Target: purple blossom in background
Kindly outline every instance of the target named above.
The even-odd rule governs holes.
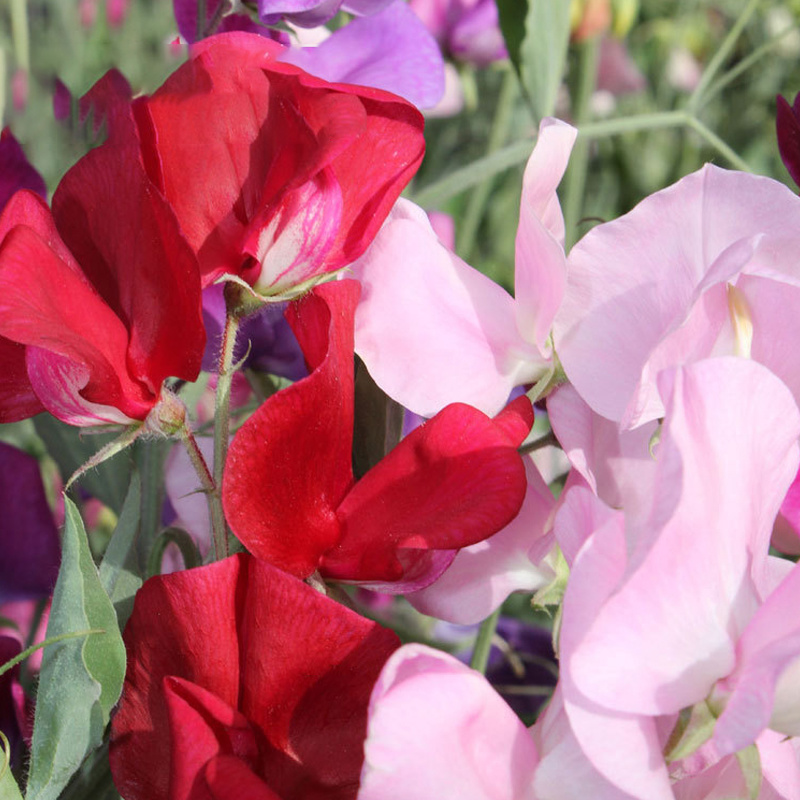
[[[20,189],[28,189],[46,199],[47,191],[45,183],[41,176],[30,163],[26,157],[22,148],[7,126],[0,135],[0,211],[4,207],[12,195]]]
[[[436,38],[445,54],[455,59],[482,67],[508,57],[500,27],[495,0],[410,0],[410,6]]]
[[[267,305],[259,312],[247,318],[240,328],[233,361],[238,362],[247,355],[243,367],[293,380],[298,380],[308,374],[303,356],[296,339],[283,315],[283,305]],[[210,287],[203,292],[203,315],[207,336],[207,343],[202,365],[203,370],[214,373],[218,366],[220,345],[225,322],[225,304],[221,284]]]
[[[444,94],[444,63],[438,47],[431,34],[403,0],[396,0],[379,13],[354,20],[334,33],[317,47],[291,49],[281,56],[282,61],[293,64],[316,76],[328,81],[374,87],[395,93],[421,108],[432,108]]]
[[[231,3],[227,0],[207,0],[206,5],[205,24],[203,28],[203,35],[239,30],[258,34],[279,42],[285,45],[289,45],[289,38],[285,32],[271,29],[258,24],[245,14],[231,14]],[[197,0],[173,0],[174,13],[179,33],[189,44],[198,40],[198,33]]]
[[[780,94],[776,99],[777,104],[776,115],[776,122],[778,145],[782,161],[796,184],[800,187],[800,94],[797,94],[792,107]]]
[[[0,443],[0,507],[3,511],[0,527],[0,604],[8,601],[46,597],[52,593],[60,561],[60,546],[58,534],[51,510],[47,502],[37,459],[5,443]]]
[[[17,666],[0,676],[0,730],[6,737],[9,743],[12,765],[16,764],[22,755],[23,738],[20,718],[24,713],[24,701],[20,684],[18,679],[19,667]],[[0,666],[18,655],[22,649],[20,642],[12,636],[0,635]]]
[[[323,24],[334,17],[341,10],[359,16],[375,14],[390,4],[392,0],[298,0],[259,0],[258,5],[259,16],[265,24],[271,25],[285,20],[301,27],[315,27]]]

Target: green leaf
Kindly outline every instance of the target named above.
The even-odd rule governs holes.
[[[132,611],[134,595],[142,585],[145,566],[141,563],[134,545],[139,531],[139,523],[141,508],[141,483],[138,472],[134,472],[128,492],[116,527],[106,549],[99,571],[100,582],[114,605],[120,628],[124,627]]]
[[[563,0],[529,0],[527,13],[524,25],[525,35],[520,47],[519,64],[519,76],[537,122],[554,113],[558,91],[564,76],[570,31],[570,3]]]
[[[49,453],[57,463],[65,480],[75,473],[80,467],[91,459],[100,449],[119,435],[119,430],[106,434],[85,434],[75,427],[61,422],[48,414],[41,414],[34,418],[34,425],[37,433],[44,442]],[[119,514],[123,505],[131,478],[132,463],[130,457],[118,457],[101,464],[82,475],[78,481],[88,492]]]
[[[529,0],[496,0],[500,26],[509,56],[517,74],[521,76],[521,48],[525,37],[526,21],[529,9]]]
[[[9,762],[10,758],[9,745],[8,741],[4,734],[0,730],[0,742],[2,753],[0,753],[0,800],[22,800],[22,796],[12,773]]]
[[[677,761],[687,757],[692,754],[713,735],[716,720],[716,716],[706,701],[701,701],[693,706],[685,708],[681,711],[675,726],[664,748],[664,755],[667,762]]]
[[[85,638],[61,641],[45,648],[40,675],[33,735],[31,769],[25,800],[56,800],[87,754],[101,744],[111,710],[120,695],[125,672],[126,655],[113,606],[102,585],[90,552],[83,523],[74,504],[65,497],[66,521],[62,545],[62,564],[54,592],[47,634],[49,638],[89,629],[105,631]]]
[[[736,753],[736,757],[745,780],[748,796],[752,800],[756,800],[760,795],[760,791],[762,780],[762,768],[759,751],[756,745],[752,744]]]

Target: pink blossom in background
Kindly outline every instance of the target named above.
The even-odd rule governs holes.
[[[406,200],[398,203],[366,254],[351,266],[352,273],[362,282],[363,295],[356,314],[356,350],[379,386],[402,405],[428,418],[448,403],[462,400],[492,415],[504,405],[513,387],[537,381],[551,365],[550,329],[566,287],[566,258],[563,247],[564,225],[556,190],[568,160],[577,130],[557,120],[547,119],[541,124],[539,138],[525,170],[519,225],[516,240],[515,298],[448,250],[438,239],[423,211]]]
[[[793,311],[800,300],[800,270],[796,256],[800,242],[800,198],[774,180],[708,166],[646,199],[625,216],[593,228],[570,252],[565,295],[554,325],[554,343],[568,378],[580,395],[598,413],[631,428],[664,415],[655,383],[660,370],[713,355],[744,354],[770,367],[800,399],[800,351],[791,344],[800,336],[800,317]]]

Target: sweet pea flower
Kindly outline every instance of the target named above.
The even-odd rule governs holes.
[[[459,797],[463,800],[539,800],[533,791],[533,776],[538,760],[535,746],[525,726],[480,673],[470,669],[451,656],[423,645],[411,644],[398,649],[386,663],[370,697],[368,730],[364,747],[365,757],[358,800],[404,800],[411,798]]]
[[[317,286],[308,296],[290,305],[287,314],[312,374],[269,398],[238,431],[229,450],[223,485],[223,502],[227,519],[235,535],[255,555],[305,579],[317,571],[325,578],[362,584],[380,591],[406,592],[428,585],[448,566],[458,549],[482,540],[504,527],[517,515],[525,495],[525,470],[517,449],[532,425],[532,410],[528,398],[520,398],[494,419],[464,404],[454,404],[411,433],[359,480],[354,482],[352,463],[354,404],[353,359],[353,316],[360,289],[356,281],[340,281]]]
[[[781,158],[787,170],[796,184],[800,186],[800,120],[797,119],[800,112],[800,94],[797,94],[792,106],[779,94],[776,99],[776,124],[778,145]]]
[[[368,251],[350,268],[364,288],[356,316],[356,350],[381,388],[401,404],[424,417],[432,416],[450,402],[466,402],[491,415],[501,410],[513,387],[536,382],[553,368],[550,330],[566,286],[566,257],[564,251],[564,224],[556,192],[577,132],[568,124],[549,118],[542,122],[537,143],[525,169],[516,250],[515,297],[457,257],[437,239],[423,211],[409,202],[400,200]]]
[[[497,6],[494,0],[411,0],[410,6],[435,37],[444,52],[457,60],[484,67],[495,61],[506,59],[508,55],[499,25]]]
[[[666,189],[648,197],[625,216],[593,228],[570,252],[566,291],[554,325],[554,343],[567,377],[587,403],[601,415],[629,429],[663,416],[663,406],[655,386],[659,372],[666,367],[688,363],[712,355],[736,354],[750,357],[768,366],[800,399],[800,363],[796,349],[785,345],[796,338],[800,275],[796,256],[800,226],[800,199],[785,186],[773,180],[708,165]]]
[[[338,271],[363,253],[403,187],[415,172],[423,156],[422,119],[414,107],[397,97],[378,90],[327,83],[277,59],[284,49],[276,43],[248,33],[236,32],[216,35],[193,46],[188,63],[179,68],[154,95],[136,101],[147,173],[174,209],[183,233],[199,260],[204,287],[226,274],[246,283],[263,296],[298,292],[324,274]]]
[[[423,24],[403,0],[394,0],[387,7],[372,15],[358,18],[335,31],[315,47],[289,48],[278,57],[281,62],[293,64],[316,76],[331,82],[362,85],[389,91],[424,109],[433,108],[441,100],[445,90],[444,63],[437,43]]]
[[[45,183],[38,171],[30,164],[22,148],[7,126],[0,132],[0,212],[4,208],[14,193],[23,188],[32,191],[46,200],[47,192]]]
[[[149,423],[158,430],[166,417],[180,416],[170,395],[161,389],[169,375],[192,381],[198,376],[205,338],[200,313],[200,286],[196,261],[180,231],[173,212],[146,176],[132,108],[118,73],[110,73],[96,85],[92,95],[98,110],[105,109],[109,131],[107,142],[91,151],[66,173],[53,196],[53,212],[33,193],[23,190],[15,194],[0,217],[0,421],[21,420],[46,409],[61,420],[74,425]]]
[[[656,451],[656,469],[641,476],[646,488],[621,510],[609,509],[582,487],[571,489],[560,511],[590,526],[575,557],[564,601],[560,640],[561,690],[570,727],[587,758],[605,779],[639,800],[671,798],[670,775],[661,753],[682,709],[707,703],[714,716],[704,757],[708,765],[755,742],[767,728],[791,735],[800,734],[796,666],[800,660],[797,616],[787,610],[799,601],[800,573],[791,563],[767,557],[773,521],[797,468],[800,413],[786,386],[764,367],[752,361],[731,357],[706,360],[662,373],[658,381],[666,419]]]
[[[210,565],[150,579],[136,595],[133,612],[123,635],[129,660],[120,705],[111,722],[110,764],[114,782],[126,800],[196,800],[226,797],[257,797],[266,800],[355,799],[361,766],[369,695],[383,665],[399,643],[394,633],[361,617],[289,575],[244,553]]]
[[[12,601],[46,598],[52,593],[60,561],[60,542],[54,519],[46,498],[38,461],[23,451],[4,443],[0,443],[0,506],[3,510],[4,519],[0,534],[0,605]]]
[[[331,19],[341,10],[358,16],[369,15],[377,13],[390,4],[393,0],[258,0],[258,9],[260,18],[267,24],[275,24],[283,19],[302,27],[315,27],[324,23]]]

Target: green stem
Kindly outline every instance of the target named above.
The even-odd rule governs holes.
[[[197,0],[196,38],[199,41],[206,37],[206,28],[207,22],[206,18],[207,14],[206,7],[206,0]]]
[[[518,79],[510,68],[506,70],[497,104],[487,145],[487,155],[491,155],[500,149],[508,137],[513,117],[514,104],[518,89]],[[482,220],[491,191],[494,176],[490,175],[484,180],[470,197],[461,225],[457,250],[465,260],[469,261],[471,257],[481,220]]]
[[[59,642],[70,639],[85,637],[89,635],[106,633],[105,629],[89,629],[81,631],[65,633],[45,640],[26,649],[8,661],[0,665],[0,676],[24,660],[33,653],[40,649]]]
[[[499,618],[500,614],[500,608],[499,608],[481,623],[478,633],[470,662],[470,666],[474,669],[484,674],[487,666],[492,642]]]
[[[750,0],[706,67],[697,85],[689,98],[687,108],[695,116],[705,99],[706,90],[714,79],[733,48],[747,23],[759,4],[760,0]]]
[[[164,486],[163,467],[166,454],[165,446],[167,442],[153,439],[141,439],[136,442],[134,454],[136,463],[141,479],[141,499],[139,529],[136,546],[139,563],[145,564],[153,542],[160,528]]]
[[[579,138],[574,145],[565,177],[564,202],[564,213],[567,250],[579,239],[578,226],[582,211],[589,160],[589,143],[587,138]],[[599,37],[594,37],[581,43],[578,50],[579,63],[577,81],[573,94],[573,105],[572,110],[573,120],[578,128],[587,120],[590,114],[590,103],[596,84],[599,49]]]
[[[12,37],[17,65],[27,73],[30,69],[30,45],[27,0],[11,0],[10,6],[11,18]]]
[[[735,65],[707,88],[704,94],[704,102],[706,103],[720,92],[736,79],[778,46],[783,38],[796,30],[796,25],[790,25],[782,30],[766,42],[754,50]]]
[[[743,159],[726,143],[718,136],[695,117],[691,116],[687,116],[686,125],[701,136],[737,169],[743,171],[752,173],[754,171],[747,162]]]
[[[580,135],[587,138],[600,138],[628,133],[674,127],[681,127],[686,125],[687,115],[684,111],[669,111],[643,114],[620,118],[593,122],[580,126]]]
[[[196,440],[186,423],[179,433],[181,440],[185,447],[206,496],[211,520],[213,543],[213,554],[214,560],[220,560],[228,555],[227,538],[227,533],[222,505],[220,483],[213,476],[199,447]]]

